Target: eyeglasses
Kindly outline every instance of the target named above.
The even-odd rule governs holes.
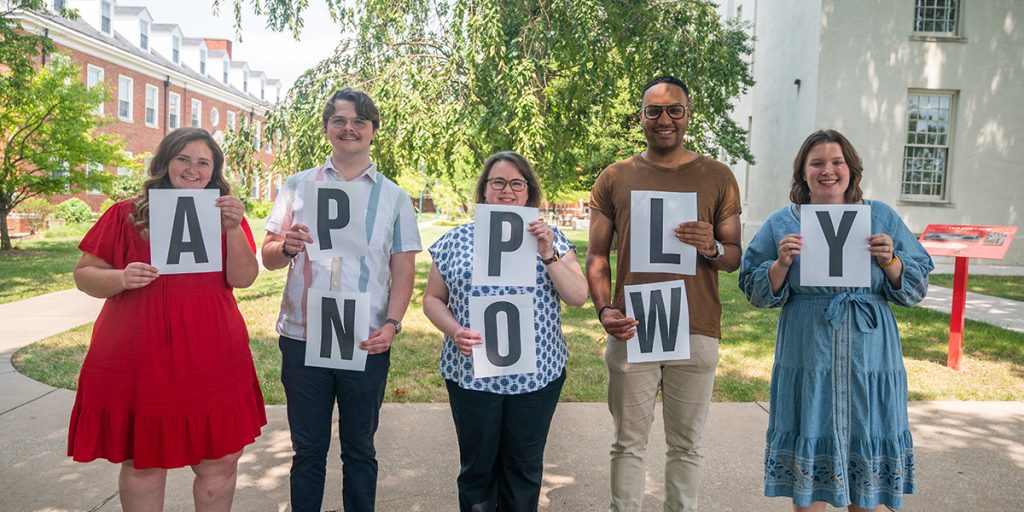
[[[666,111],[671,119],[682,119],[690,109],[690,105],[675,104],[666,106],[658,105],[649,105],[644,107],[643,111],[645,118],[653,120],[659,118],[664,110]]]
[[[499,191],[504,190],[507,185],[515,192],[523,192],[527,187],[527,181],[522,179],[506,180],[502,178],[495,178],[493,179],[488,179],[487,181],[491,189]]]
[[[350,119],[340,116],[334,116],[329,119],[328,123],[335,128],[344,128],[350,121],[354,129],[361,130],[367,127],[370,123],[370,121],[364,117],[358,116],[350,120]]]

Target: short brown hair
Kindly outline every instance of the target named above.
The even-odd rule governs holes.
[[[322,129],[326,130],[329,119],[335,113],[335,102],[339,100],[351,102],[355,107],[357,114],[371,121],[374,131],[379,130],[380,120],[379,111],[368,94],[364,92],[346,87],[336,91],[327,102],[322,113]]]
[[[810,200],[810,189],[804,177],[803,170],[810,152],[817,144],[832,142],[837,143],[840,147],[850,173],[849,185],[844,195],[845,203],[850,204],[859,203],[863,197],[863,193],[859,185],[863,174],[863,163],[852,143],[839,132],[831,129],[815,131],[806,138],[797,154],[793,164],[793,173],[790,196],[791,202],[795,204],[808,204]]]
[[[521,155],[514,151],[503,151],[490,155],[486,160],[476,186],[476,202],[481,204],[485,203],[485,192],[491,169],[498,161],[505,161],[513,164],[523,176],[527,183],[528,196],[526,206],[533,207],[539,207],[542,197],[542,192],[539,181],[530,163]]]

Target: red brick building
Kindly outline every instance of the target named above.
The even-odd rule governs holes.
[[[273,160],[268,134],[264,134],[265,116],[282,95],[279,80],[271,79],[248,63],[231,60],[232,41],[185,36],[177,24],[155,23],[147,8],[120,5],[114,0],[50,0],[48,12],[19,11],[14,14],[26,31],[44,35],[54,41],[58,52],[69,56],[81,69],[83,82],[89,85],[104,83],[111,97],[96,112],[115,121],[98,131],[122,134],[127,152],[134,156],[151,155],[164,135],[180,126],[197,126],[209,131],[220,141],[240,123],[254,123],[260,129],[253,143],[257,148],[256,155],[267,171],[254,188],[253,195],[261,199],[272,199],[281,183],[279,178],[270,179],[269,167]],[[94,191],[76,195],[96,210],[106,198],[101,192]],[[79,19],[71,20],[58,15],[64,8],[78,10]],[[107,167],[106,172],[121,174],[133,171]],[[61,202],[69,195],[51,197],[54,202]],[[44,62],[53,56],[41,55]]]

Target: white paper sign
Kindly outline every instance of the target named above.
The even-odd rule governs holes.
[[[149,194],[149,219],[151,263],[162,275],[211,272],[220,272],[223,267],[220,210],[215,203],[221,192],[216,189],[150,189]]]
[[[630,272],[656,272],[695,275],[697,250],[694,246],[680,242],[675,235],[675,230],[680,223],[697,220],[696,193],[687,192],[631,191],[630,246]]]
[[[649,284],[625,286],[626,315],[639,321],[636,335],[626,342],[628,363],[676,360],[685,360],[690,358],[689,312],[684,280],[677,280]]]
[[[537,270],[536,271],[537,242],[535,237],[528,232],[529,224],[538,218],[538,209],[529,207],[477,204],[475,210],[474,247],[472,281],[473,286],[487,285],[494,286],[536,286]]]
[[[483,343],[473,347],[473,358],[474,378],[533,373],[537,371],[536,344],[534,326],[533,295],[528,294],[481,297],[469,297],[470,328],[483,336]]]
[[[364,371],[368,352],[358,345],[369,337],[370,298],[368,293],[343,292],[335,292],[310,288],[308,292],[307,307],[307,332],[305,365],[319,367],[359,371]]]
[[[301,206],[297,208],[294,216],[309,228],[313,242],[306,247],[310,260],[315,261],[344,256],[366,256],[368,252],[367,234],[365,227],[365,217],[368,207],[368,191],[365,184],[346,182],[325,182],[309,181],[304,184]]]
[[[871,223],[870,205],[817,205],[805,204],[800,207],[802,246],[800,253],[800,281],[803,286],[870,287],[870,253],[867,239],[870,235]]]

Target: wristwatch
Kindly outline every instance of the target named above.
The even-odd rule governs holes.
[[[385,324],[390,324],[394,326],[396,333],[396,335],[400,333],[402,329],[402,324],[400,321],[390,318],[389,318],[385,320]]]
[[[720,241],[714,240],[716,252],[714,256],[704,256],[705,259],[711,261],[717,260],[721,258],[725,255],[725,252],[723,244]]]
[[[548,258],[544,259],[544,258],[541,259],[542,263],[546,266],[559,260],[560,258],[559,253],[558,255],[557,251],[553,251],[552,257]]]

